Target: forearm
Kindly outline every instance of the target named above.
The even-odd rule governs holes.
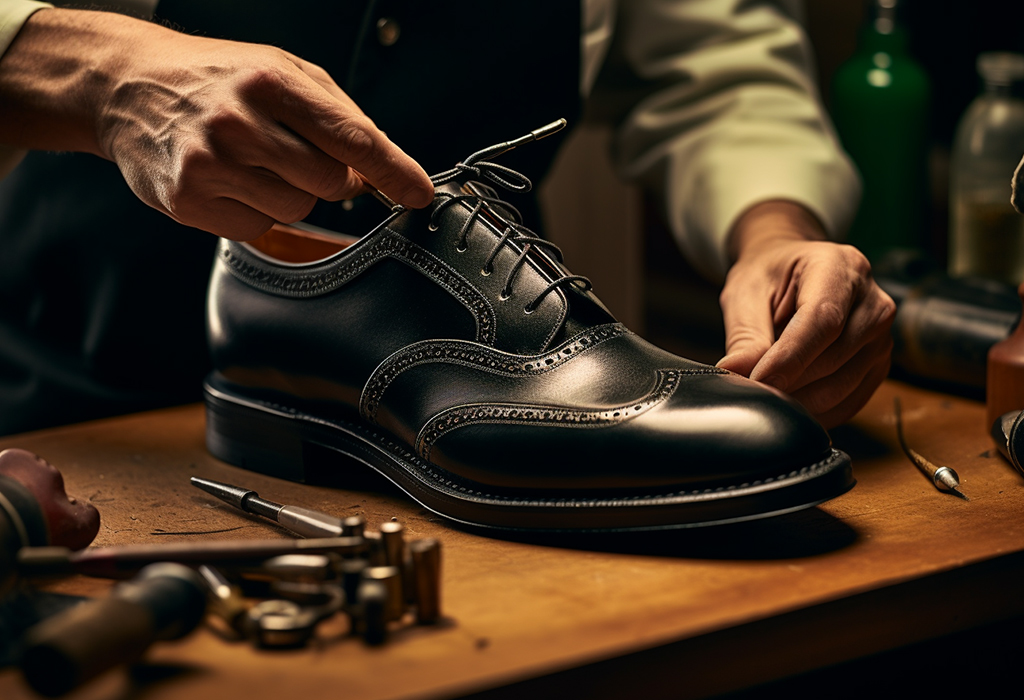
[[[597,95],[609,118],[620,123],[615,151],[617,167],[624,176],[641,181],[663,194],[666,218],[685,255],[706,277],[721,278],[729,267],[728,234],[745,211],[760,202],[785,199],[802,204],[832,236],[841,234],[855,210],[859,189],[856,174],[834,138],[829,121],[817,99],[809,68],[811,58],[806,38],[795,18],[795,1],[744,3],[703,0],[681,3],[664,0],[633,0],[623,4],[616,40]]]
[[[131,60],[136,48],[150,32],[169,32],[165,28],[112,13],[77,10],[42,9],[29,17],[0,61],[0,101],[5,106],[0,112],[0,143],[16,148],[54,150],[81,151],[109,157],[100,135],[100,107],[115,92],[119,70]]]

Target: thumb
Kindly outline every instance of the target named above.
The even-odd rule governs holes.
[[[769,349],[775,340],[774,327],[769,309],[756,304],[723,305],[726,336],[726,354],[715,366],[749,377],[753,369]]]

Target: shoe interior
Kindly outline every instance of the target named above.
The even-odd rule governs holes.
[[[257,250],[265,256],[280,262],[295,264],[313,263],[330,257],[340,252],[359,239],[358,238],[301,223],[289,224],[275,223],[272,228],[255,240],[249,241],[248,245]]]

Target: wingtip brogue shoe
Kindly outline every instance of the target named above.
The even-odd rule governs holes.
[[[775,390],[726,371],[678,357],[653,346],[615,321],[581,277],[567,272],[556,249],[519,224],[513,209],[498,200],[492,187],[529,188],[527,178],[478,156],[434,178],[437,193],[432,207],[418,211],[395,208],[377,228],[356,241],[303,227],[277,227],[252,244],[222,241],[211,278],[208,307],[209,337],[215,368],[206,385],[208,447],[215,456],[250,469],[298,480],[308,480],[307,459],[311,446],[346,455],[380,472],[428,509],[453,520],[484,527],[529,530],[615,530],[698,526],[767,516],[813,506],[853,487],[849,457],[832,448],[827,434],[799,405]]]

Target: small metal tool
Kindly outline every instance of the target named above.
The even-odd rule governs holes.
[[[342,536],[348,536],[363,537],[365,530],[365,519],[360,515],[353,515],[342,519]]]
[[[274,599],[261,602],[251,608],[248,612],[245,622],[248,633],[255,643],[262,647],[295,647],[304,645],[314,634],[317,624],[341,610],[344,602],[344,595],[339,587],[329,585],[317,588],[325,599],[321,604],[307,606],[288,599]]]
[[[367,644],[373,646],[381,645],[386,641],[388,632],[386,613],[388,594],[385,584],[377,580],[364,579],[358,588],[357,601],[358,613],[353,617],[355,628]]]
[[[234,637],[244,634],[243,621],[249,607],[239,588],[231,583],[218,569],[208,565],[200,565],[197,570],[209,590],[209,611],[219,620],[223,622],[223,626],[218,626],[217,631],[221,633],[227,633]],[[221,628],[226,624],[227,630]]]
[[[293,533],[303,537],[312,537],[317,538],[342,536],[345,529],[344,521],[340,518],[297,506],[280,504],[260,498],[258,493],[253,490],[207,479],[192,477],[189,481],[198,488],[245,512],[265,517],[278,523]]]
[[[386,621],[394,621],[402,618],[405,611],[405,605],[402,590],[401,573],[397,566],[371,566],[362,571],[363,580],[380,582],[385,588],[386,592],[385,617]]]
[[[286,581],[302,583],[321,584],[339,579],[339,566],[343,560],[337,555],[328,553],[326,554],[287,554],[270,558],[255,567],[231,567],[232,571],[245,580],[269,582]]]
[[[959,490],[960,483],[957,473],[950,467],[936,465],[908,446],[904,437],[902,425],[901,404],[898,395],[894,400],[894,408],[897,433],[900,445],[907,456],[915,466],[931,479],[936,488],[941,491],[951,493],[965,500],[971,500]]]
[[[414,599],[416,607],[416,619],[418,624],[432,624],[437,622],[441,616],[440,588],[441,549],[439,540],[426,538],[413,541],[409,546],[413,573]]]
[[[384,566],[388,565],[387,556],[382,533],[378,531],[365,531],[363,537],[366,543],[367,554],[366,556],[371,566]]]

